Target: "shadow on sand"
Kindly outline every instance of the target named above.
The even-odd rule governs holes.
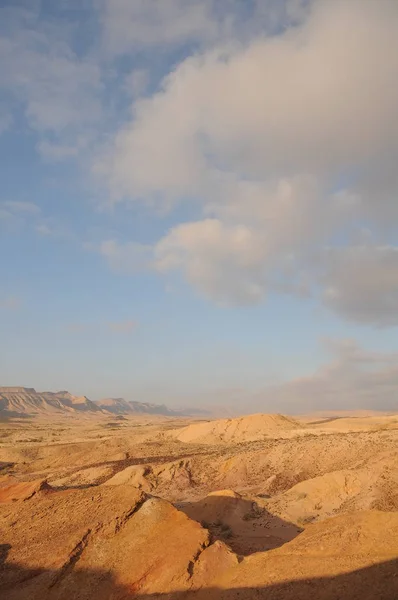
[[[270,513],[255,502],[228,491],[221,491],[217,494],[212,494],[196,502],[180,502],[174,504],[178,509],[186,514],[189,518],[198,522],[210,532],[212,541],[219,540],[224,542],[238,555],[247,556],[256,552],[271,550],[281,546],[293,539],[303,530],[296,525]]]
[[[142,587],[143,581],[126,586],[117,584],[110,572],[93,569],[87,570],[79,569],[73,561],[57,571],[34,569],[30,570],[14,564],[7,564],[7,556],[11,548],[10,544],[1,544],[0,549],[0,597],[9,600],[253,600],[398,600],[398,560],[387,561],[345,574],[329,577],[287,581],[279,584],[265,587],[238,587],[230,589],[206,588],[194,591],[173,592],[166,594],[145,594],[136,589]],[[134,575],[130,574],[131,580],[134,581]]]

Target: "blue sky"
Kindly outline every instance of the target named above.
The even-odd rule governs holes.
[[[366,1],[244,0],[114,0],[0,2],[0,333],[0,384],[66,390],[95,399],[112,396],[184,406],[231,406],[238,411],[300,412],[330,408],[395,408],[398,385],[398,300],[397,191],[398,127],[395,116],[398,94],[398,10],[395,0]]]

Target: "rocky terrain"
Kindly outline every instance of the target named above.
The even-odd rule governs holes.
[[[398,596],[398,416],[392,415],[351,416],[295,419],[281,415],[261,415],[208,421],[144,414],[114,414],[101,410],[87,415],[76,410],[32,417],[10,417],[0,424],[0,596],[11,600],[74,599],[248,600],[253,598],[298,600],[367,599],[395,600]]]

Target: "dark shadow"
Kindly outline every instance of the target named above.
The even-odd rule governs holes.
[[[336,421],[343,418],[347,418],[347,417],[335,416],[336,417],[331,417],[323,419],[317,420],[318,421],[313,421],[307,424],[307,426],[322,424],[330,423],[334,421]],[[349,417],[350,418],[357,418],[355,417]]]
[[[11,548],[11,545],[9,544],[0,544],[0,567],[4,564],[8,556],[8,554]]]
[[[219,495],[210,495],[196,502],[183,502],[175,503],[176,508],[185,513],[189,518],[198,522],[210,532],[212,541],[219,540],[224,542],[238,555],[245,556],[258,552],[274,549],[281,546],[295,538],[302,531],[300,527],[268,512],[265,508],[261,507],[255,502],[244,498],[237,494],[219,492]]]
[[[206,588],[161,594],[147,594],[139,592],[142,582],[134,582],[134,573],[126,574],[131,583],[124,585],[118,584],[111,572],[92,569],[78,569],[74,563],[59,571],[36,569],[29,570],[17,565],[0,564],[0,597],[9,600],[398,600],[398,560],[393,560],[332,577],[310,578],[289,581],[264,587],[235,587],[230,589]]]
[[[16,463],[12,462],[6,462],[0,461],[0,472],[5,471],[7,471],[6,472],[10,470],[14,467]],[[2,474],[4,474],[3,472]]]

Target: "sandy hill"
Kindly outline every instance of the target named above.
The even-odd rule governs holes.
[[[213,444],[226,443],[235,443],[255,441],[263,439],[270,435],[280,432],[285,432],[300,428],[299,423],[292,419],[282,415],[276,414],[257,414],[231,419],[223,419],[212,421],[199,423],[195,423],[183,428],[174,430],[171,434],[174,438],[182,442],[189,443]]]

